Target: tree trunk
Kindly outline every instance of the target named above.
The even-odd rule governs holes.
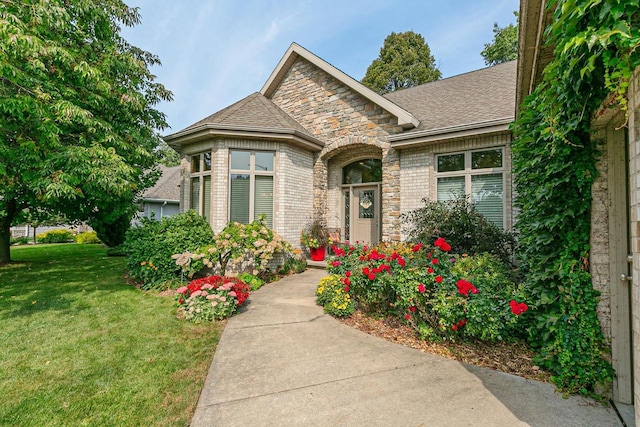
[[[10,228],[17,211],[15,200],[8,200],[5,205],[6,213],[5,217],[0,217],[0,266],[11,262],[10,246],[11,240]]]
[[[0,265],[7,264],[11,262],[10,248],[10,227],[11,221],[4,220],[0,222]]]

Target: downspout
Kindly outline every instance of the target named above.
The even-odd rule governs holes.
[[[161,206],[160,209],[160,219],[164,218],[163,217],[163,209],[164,207],[168,202],[165,200]]]

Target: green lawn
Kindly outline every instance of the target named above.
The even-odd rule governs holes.
[[[106,257],[106,249],[100,245],[65,244],[12,247],[13,264],[0,268],[0,425],[33,426],[74,425],[107,426],[149,426],[188,425],[222,329],[219,324],[194,325],[175,318],[174,298],[142,292],[124,282],[124,258]]]

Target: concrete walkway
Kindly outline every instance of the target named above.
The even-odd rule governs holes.
[[[551,385],[464,364],[408,348],[373,337],[344,325],[327,315],[315,303],[314,288],[325,272],[311,269],[300,275],[289,276],[254,293],[246,309],[229,320],[220,341],[192,422],[192,426],[490,426],[622,426],[615,412],[610,407],[579,398],[563,399]]]

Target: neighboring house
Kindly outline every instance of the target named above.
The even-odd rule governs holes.
[[[248,222],[265,213],[268,224],[293,244],[298,246],[300,232],[311,219],[319,219],[339,232],[343,241],[398,241],[403,238],[401,214],[421,206],[423,198],[447,200],[457,193],[471,195],[482,213],[506,230],[512,227],[509,123],[514,119],[515,107],[516,63],[510,62],[381,96],[295,43],[288,49],[260,91],[180,131],[165,137],[167,143],[181,153],[183,173],[180,201],[181,210],[194,209],[208,219],[214,231],[220,231],[228,221]]]
[[[629,94],[629,121],[625,127],[625,115],[618,110],[602,109],[592,124],[595,139],[600,143],[602,154],[597,166],[598,177],[592,188],[592,207],[590,269],[593,285],[601,294],[598,313],[603,332],[611,344],[612,363],[616,373],[613,385],[613,399],[621,413],[629,412],[636,425],[640,426],[640,411],[634,410],[632,405],[640,409],[640,295],[639,291],[640,277],[640,71],[638,68],[631,83]],[[550,23],[551,17],[544,0],[522,0],[519,17],[520,29],[517,95],[518,105],[541,82],[543,69],[553,58],[553,47],[544,43],[544,28]]]
[[[139,218],[154,218],[158,221],[164,217],[175,215],[181,211],[179,205],[180,195],[181,170],[180,166],[168,167],[160,165],[161,175],[156,184],[144,192],[141,198],[140,205],[140,209],[137,216]]]

